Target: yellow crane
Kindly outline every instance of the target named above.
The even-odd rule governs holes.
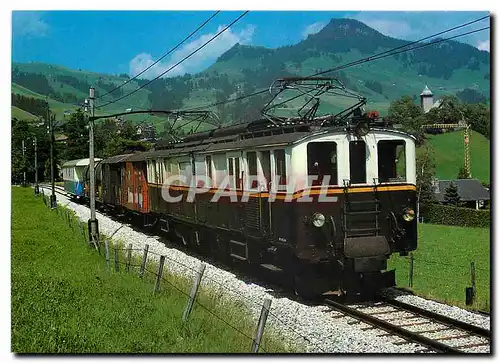
[[[420,127],[425,130],[448,129],[464,129],[464,149],[465,153],[464,160],[464,164],[465,168],[468,178],[471,178],[470,161],[470,151],[469,147],[470,137],[470,124],[466,123],[462,113],[462,119],[459,123],[455,124],[425,124]]]

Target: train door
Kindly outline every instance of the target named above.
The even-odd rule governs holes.
[[[358,140],[354,141],[349,141],[349,157],[350,179],[350,184],[367,184],[367,174],[366,159],[367,161],[366,143],[362,140]]]

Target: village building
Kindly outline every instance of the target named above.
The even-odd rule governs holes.
[[[460,198],[460,201],[464,203],[466,207],[478,209],[485,207],[485,204],[490,202],[490,193],[489,189],[484,187],[480,181],[476,179],[458,179],[454,180],[434,180],[433,182],[434,194],[437,202],[444,203],[445,201],[446,190],[452,182],[457,186],[457,191]]]

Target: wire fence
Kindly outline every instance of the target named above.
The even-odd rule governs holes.
[[[293,333],[295,337],[315,347],[318,352],[327,353],[318,344],[312,341],[295,327],[271,310],[271,299],[264,299],[250,298],[241,292],[227,286],[220,281],[204,273],[205,267],[203,262],[197,269],[171,257],[149,250],[149,245],[139,248],[134,247],[130,244],[126,247],[111,243],[111,237],[116,234],[122,225],[108,237],[101,234],[99,247],[96,251],[104,258],[109,272],[135,274],[143,280],[154,283],[153,294],[159,294],[162,283],[166,284],[171,288],[188,298],[182,319],[185,323],[191,315],[192,308],[196,306],[204,310],[212,316],[250,341],[250,352],[255,353],[262,352],[269,353],[270,351],[261,340],[262,339],[268,316],[276,322],[280,329],[286,329]],[[202,280],[211,284],[210,286],[216,285],[224,291],[240,297],[240,301],[244,300],[247,305],[257,309],[260,307],[260,318],[252,336],[229,321],[200,301],[198,293]],[[93,248],[89,235],[89,225],[80,221],[74,212],[65,207],[58,205],[54,210],[74,232],[75,230],[84,242]],[[186,285],[186,281],[178,278],[174,278],[179,284],[169,280],[163,273],[165,259],[170,264],[174,263],[191,273],[193,279],[190,293],[185,291],[181,285]],[[44,204],[50,208],[49,196],[45,195],[42,189],[41,193]],[[207,297],[215,290],[209,288],[203,292]],[[138,263],[138,258],[142,253],[141,263]],[[153,266],[155,271],[151,270]]]
[[[410,253],[408,256],[400,257],[395,265],[398,276],[398,286],[425,292],[429,295],[437,298],[451,301],[464,302],[466,306],[477,305],[484,307],[489,307],[490,291],[490,271],[489,264],[481,260],[482,264],[477,261],[467,261],[465,257],[461,256],[449,256],[448,261],[439,261],[432,259],[420,257]],[[451,260],[458,260],[454,263],[449,261]]]

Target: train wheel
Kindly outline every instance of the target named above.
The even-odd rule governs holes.
[[[309,300],[314,300],[318,298],[318,294],[314,290],[313,282],[309,279],[298,275],[294,275],[293,280],[293,291],[295,295],[304,299]]]

